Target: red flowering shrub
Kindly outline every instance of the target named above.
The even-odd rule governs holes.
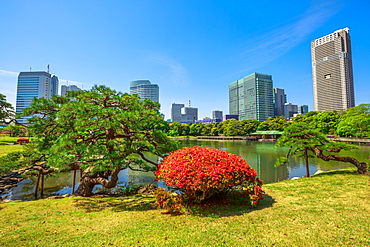
[[[261,182],[257,177],[256,170],[250,167],[246,161],[238,156],[222,150],[196,146],[194,147],[187,147],[174,151],[161,162],[156,172],[156,179],[164,181],[169,189],[169,191],[159,190],[157,193],[157,202],[159,207],[168,209],[170,211],[177,211],[177,206],[189,203],[201,203],[215,196],[238,190],[248,197],[251,206],[255,207],[262,198]],[[180,193],[170,192],[173,191],[180,191]]]
[[[18,138],[16,141],[17,143],[22,144],[29,143],[29,139],[27,138]]]

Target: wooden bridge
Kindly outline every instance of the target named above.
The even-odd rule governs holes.
[[[351,138],[346,138],[334,137],[330,137],[326,139],[337,142],[355,143],[366,144],[370,144],[370,139]]]

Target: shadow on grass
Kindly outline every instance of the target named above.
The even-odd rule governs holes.
[[[116,212],[125,211],[145,211],[152,210],[156,208],[154,204],[155,200],[154,196],[150,195],[136,195],[138,196],[116,197],[100,197],[78,198],[74,198],[74,206],[84,209],[88,212],[95,212],[104,210],[108,209]]]
[[[118,197],[101,197],[79,198],[73,198],[74,206],[83,209],[87,212],[96,212],[104,210],[110,210],[115,212],[126,211],[142,211],[157,210],[163,213],[165,212],[157,209],[155,202],[155,197],[152,195],[136,195],[138,196]],[[194,207],[190,210],[190,214],[205,217],[211,217],[218,218],[242,215],[254,211],[262,210],[266,208],[272,207],[275,202],[275,200],[270,196],[265,193],[264,198],[256,208],[250,208],[250,206],[242,203],[231,203],[227,205],[213,205],[205,207]],[[175,216],[180,214],[171,214]]]
[[[262,196],[264,199],[260,201],[259,205],[255,208],[251,208],[249,205],[245,204],[236,203],[232,203],[228,205],[222,206],[217,205],[209,207],[209,208],[201,210],[197,212],[195,212],[191,213],[198,216],[211,217],[217,218],[235,216],[247,214],[251,212],[256,211],[262,210],[266,208],[272,207],[273,205],[276,201],[270,196],[266,194]]]

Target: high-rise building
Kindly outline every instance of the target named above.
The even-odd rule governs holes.
[[[171,105],[171,121],[174,122],[176,121],[181,122],[182,118],[181,111],[182,108],[186,106],[183,104],[178,104],[174,103],[172,104]]]
[[[136,94],[142,99],[140,100],[149,99],[154,102],[159,102],[159,87],[157,84],[153,84],[148,80],[136,80],[130,82],[130,94]]]
[[[80,91],[83,89],[81,89],[75,85],[69,85],[71,86],[63,85],[61,87],[61,96],[64,96],[67,92],[72,91]]]
[[[287,104],[287,97],[284,91],[284,89],[274,88],[274,105],[275,111],[274,115],[277,116],[284,116],[284,106],[286,102]]]
[[[353,78],[352,63],[352,57],[350,37],[348,28],[344,28],[336,31],[323,37],[317,39],[311,42],[312,70],[314,101],[314,111],[336,110],[340,110],[355,106]]]
[[[285,103],[284,106],[284,115],[286,119],[290,119],[291,118],[296,114],[298,113],[298,106],[296,105],[291,104],[293,103]]]
[[[213,111],[212,112],[212,119],[222,119],[223,117],[223,112],[219,110],[215,110]]]
[[[17,87],[16,106],[16,112],[19,113],[24,109],[30,106],[33,99],[36,98],[43,98],[50,99],[54,95],[58,95],[58,88],[59,82],[58,77],[47,72],[36,72],[20,72],[18,79]],[[32,116],[28,116],[17,119],[20,123],[26,123],[28,118]]]
[[[198,108],[192,107],[188,106],[190,107],[185,107],[181,108],[181,112],[182,118],[181,122],[183,123],[187,123],[187,124],[191,123],[195,123],[196,120],[198,120]]]
[[[239,120],[249,119],[253,119],[261,121],[265,121],[269,117],[274,117],[273,89],[273,85],[272,76],[264,74],[256,73],[252,74],[247,76],[240,80],[234,82],[229,85],[229,114],[234,115],[239,115]]]
[[[184,104],[178,104],[174,103],[172,104],[171,105],[171,122],[173,122],[177,121],[183,123],[195,123],[196,120],[198,120],[198,108],[190,107],[191,106],[187,107],[186,108]]]
[[[299,106],[298,109],[298,114],[304,114],[308,112],[308,105],[301,105],[303,106]]]

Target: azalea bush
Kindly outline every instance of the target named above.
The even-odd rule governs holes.
[[[28,138],[19,138],[15,141],[18,143],[22,145],[22,144],[29,143],[30,142]]]
[[[242,197],[248,199],[249,204],[253,207],[257,206],[262,197],[263,192],[261,188],[262,181],[257,178],[257,173],[255,169],[251,168],[247,162],[239,156],[218,149],[196,146],[194,147],[185,147],[171,153],[160,163],[156,172],[156,179],[165,182],[168,190],[159,189],[156,194],[158,206],[171,211],[178,212],[180,208],[190,204],[198,204],[222,197],[226,194],[231,193],[235,195],[236,191]]]

